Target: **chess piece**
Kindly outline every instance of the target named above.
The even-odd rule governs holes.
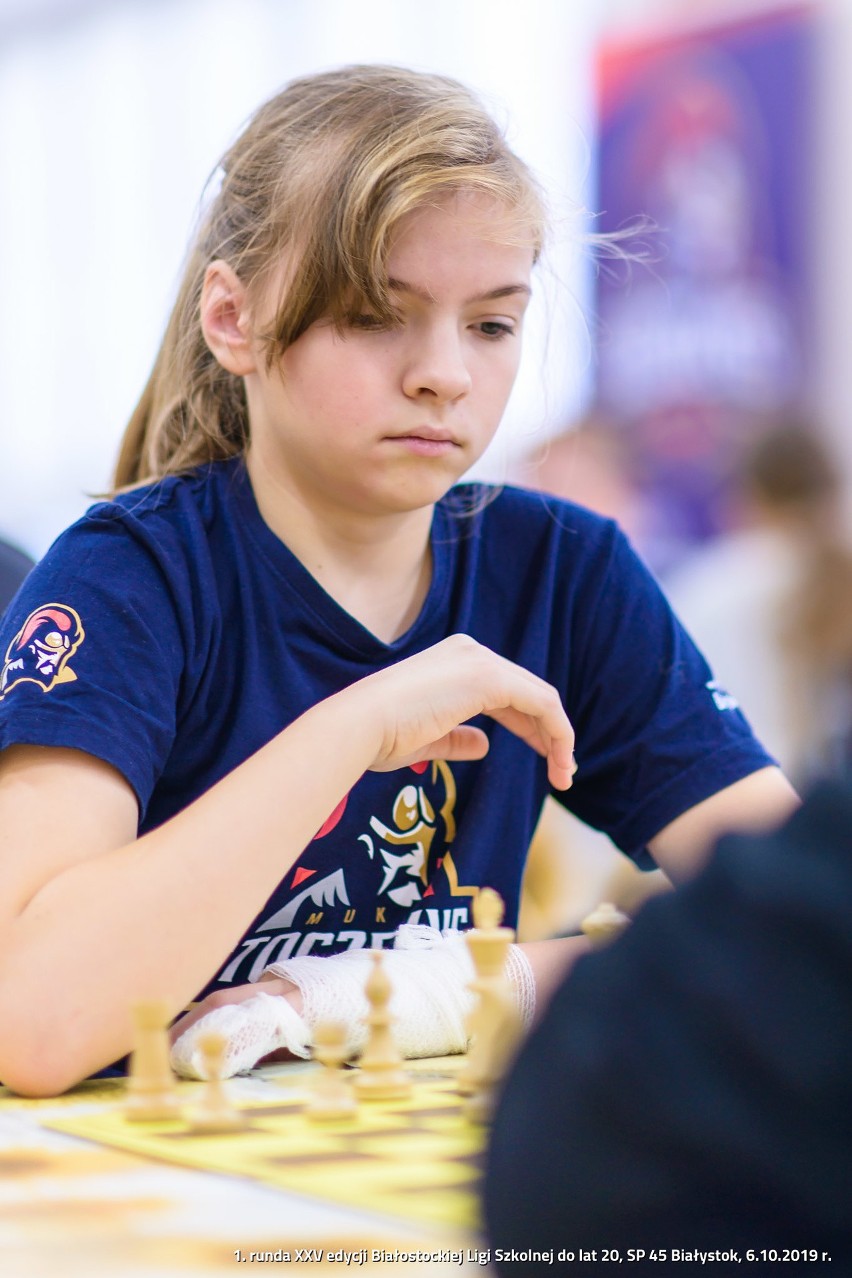
[[[244,1115],[230,1102],[223,1080],[224,1063],[227,1044],[224,1036],[214,1031],[207,1031],[199,1038],[198,1047],[202,1057],[203,1069],[206,1078],[199,1106],[189,1115],[188,1124],[192,1132],[208,1134],[233,1132],[245,1127]]]
[[[346,1039],[346,1025],[335,1020],[317,1023],[313,1036],[313,1046],[314,1056],[322,1068],[315,1081],[313,1092],[306,1108],[306,1116],[313,1121],[345,1119],[355,1115],[357,1108],[355,1096],[342,1068],[347,1056]]]
[[[370,954],[374,965],[365,985],[365,991],[370,1008],[368,1018],[369,1036],[359,1062],[360,1070],[355,1080],[355,1087],[359,1096],[365,1099],[400,1099],[411,1095],[411,1081],[403,1068],[403,1059],[395,1043],[391,1029],[391,1017],[388,1006],[392,992],[390,982],[382,966],[382,952],[374,949]]]
[[[617,938],[626,928],[630,922],[629,917],[620,911],[610,902],[603,902],[580,923],[581,930],[588,938],[595,949],[602,948]]]
[[[465,936],[476,975],[470,986],[476,998],[468,1025],[470,1044],[466,1064],[459,1077],[458,1086],[460,1092],[469,1097],[465,1112],[476,1121],[485,1121],[489,1117],[495,1089],[503,1075],[522,1032],[521,1018],[506,971],[508,953],[515,936],[514,929],[501,926],[504,913],[504,905],[498,893],[491,888],[482,888],[473,902],[474,927]]]
[[[167,1004],[159,999],[137,1003],[132,1010],[134,1025],[134,1042],[127,1088],[126,1117],[130,1121],[153,1122],[177,1118],[180,1113],[176,1082],[169,1060],[168,1024],[169,1018]]]

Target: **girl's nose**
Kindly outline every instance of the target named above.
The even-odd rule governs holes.
[[[413,398],[423,397],[432,398],[440,402],[451,402],[467,394],[471,386],[471,378],[458,332],[453,324],[452,330],[434,331],[427,334],[421,333],[413,338],[411,352],[403,377],[403,389],[406,395]]]

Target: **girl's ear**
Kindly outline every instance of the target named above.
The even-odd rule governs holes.
[[[203,284],[200,307],[200,320],[205,341],[214,357],[225,370],[237,376],[245,376],[255,371],[257,366],[252,340],[246,290],[231,266],[226,261],[216,260],[207,267]]]

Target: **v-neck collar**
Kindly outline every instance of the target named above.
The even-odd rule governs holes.
[[[440,633],[434,639],[431,634],[448,593],[455,538],[450,534],[448,514],[441,502],[435,506],[430,532],[432,574],[429,589],[417,618],[401,636],[389,643],[378,638],[332,597],[264,520],[258,506],[244,460],[235,461],[231,482],[231,498],[238,509],[243,529],[276,576],[334,642],[363,657],[400,657],[410,651],[417,651],[440,638]]]

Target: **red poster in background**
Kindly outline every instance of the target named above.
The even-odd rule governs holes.
[[[646,216],[656,229],[624,245],[630,252],[641,244],[650,250],[650,264],[602,269],[597,300],[597,385],[599,406],[617,427],[633,460],[643,503],[644,552],[654,567],[664,571],[687,549],[724,528],[731,471],[745,435],[788,407],[808,401],[810,287],[808,250],[811,160],[815,144],[813,111],[815,12],[809,5],[654,38],[607,39],[598,52],[600,230],[618,231]]]

